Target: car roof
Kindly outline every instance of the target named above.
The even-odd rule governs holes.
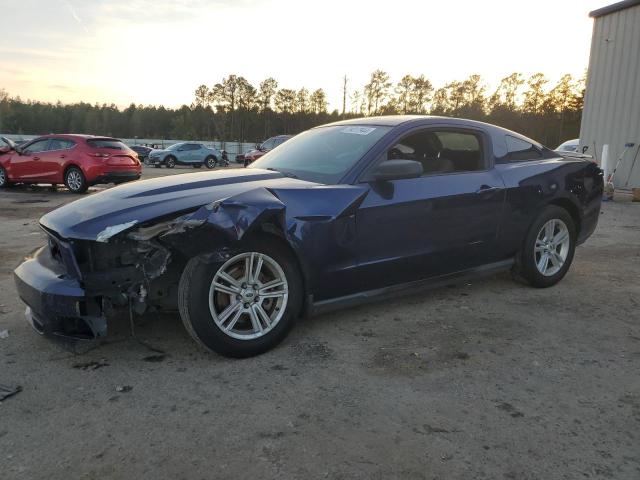
[[[315,128],[320,128],[328,126],[351,125],[363,125],[396,127],[402,125],[428,126],[431,124],[438,124],[445,123],[451,126],[468,127],[480,127],[493,132],[511,136],[522,139],[539,147],[543,147],[540,143],[517,132],[495,125],[475,120],[453,117],[422,115],[390,115],[386,116],[363,117],[339,121],[323,125]]]
[[[29,141],[53,138],[63,138],[78,140],[88,140],[97,139],[106,140],[121,141],[120,139],[112,137],[106,136],[95,135],[83,134],[65,134],[67,133],[60,134],[56,134],[52,133],[39,136]]]

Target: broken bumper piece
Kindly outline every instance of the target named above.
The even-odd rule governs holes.
[[[64,268],[52,258],[48,247],[43,247],[37,251],[33,257],[20,265],[14,272],[14,277],[19,296],[27,306],[26,314],[27,320],[38,333],[66,340],[92,340],[107,335],[107,323],[102,311],[100,297],[87,297],[80,283],[66,274]]]

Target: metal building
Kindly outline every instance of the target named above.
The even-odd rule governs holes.
[[[594,156],[600,163],[604,144],[608,146],[609,165],[623,155],[623,162],[617,172],[614,181],[616,187],[640,187],[640,0],[626,0],[593,11],[589,14],[594,20],[591,48],[580,134],[580,148],[587,147],[586,153]],[[634,147],[624,147],[630,143],[634,143]]]

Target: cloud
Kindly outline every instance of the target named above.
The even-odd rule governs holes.
[[[50,89],[65,91],[66,92],[74,90],[68,86],[56,84],[51,84],[47,86]]]
[[[71,15],[77,23],[79,23],[87,34],[89,33],[89,32],[86,26],[83,21],[77,13],[73,6],[70,2],[69,0],[62,0],[62,2],[66,7],[69,11]]]

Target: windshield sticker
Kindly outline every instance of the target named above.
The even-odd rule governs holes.
[[[367,135],[376,129],[373,127],[351,126],[345,128],[341,130],[342,133],[346,133],[360,135]]]

